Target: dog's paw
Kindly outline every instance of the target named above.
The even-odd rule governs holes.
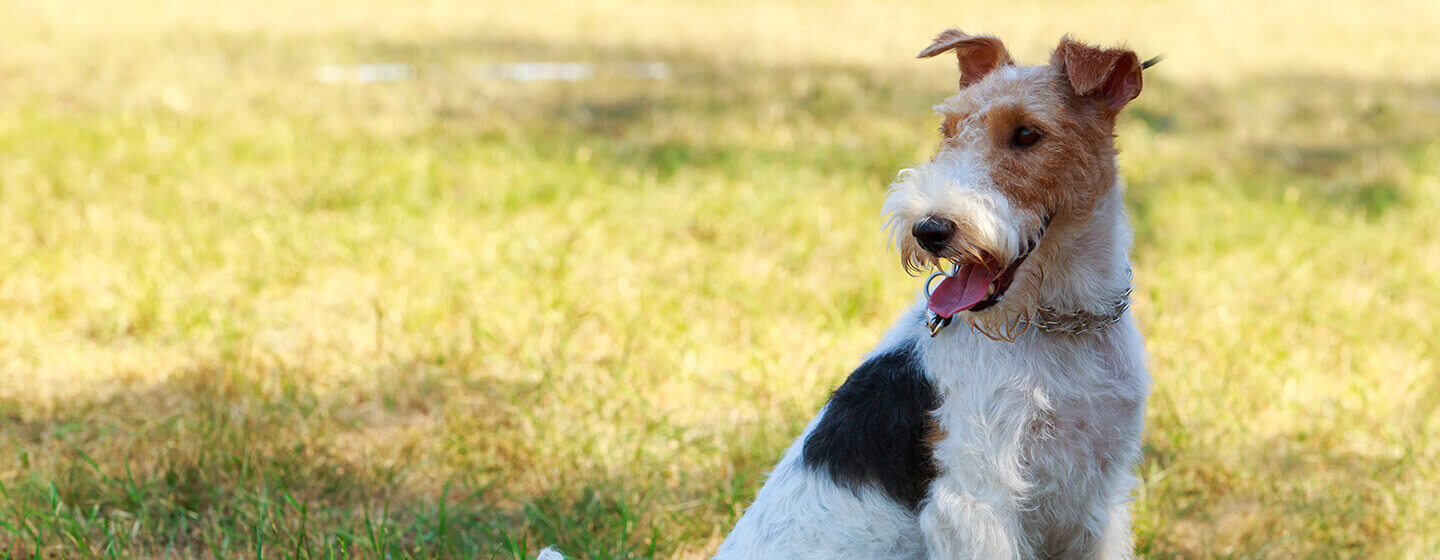
[[[539,552],[539,553],[535,560],[565,560],[564,556],[554,549],[547,547]]]

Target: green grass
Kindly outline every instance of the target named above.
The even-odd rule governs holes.
[[[949,23],[999,33],[1023,59],[1037,60],[1064,30],[1167,54],[1119,129],[1137,237],[1137,304],[1155,379],[1136,514],[1138,550],[1144,558],[1424,558],[1440,555],[1440,327],[1440,87],[1434,6],[1402,2],[1362,11],[1281,3],[1235,20],[1249,5],[957,6],[947,3],[888,8],[840,2],[809,10],[786,4],[538,3],[520,10],[481,4],[359,2],[349,10],[280,3],[255,6],[155,2],[4,3],[0,57],[0,558],[528,558],[548,544],[579,558],[708,558],[776,457],[917,290],[879,233],[878,209],[891,174],[931,151],[937,125],[928,108],[953,86],[953,65],[907,58]],[[520,60],[651,61],[669,62],[673,79],[519,84],[473,81],[462,74],[468,64]],[[419,64],[418,81],[367,85],[316,83],[316,65],[373,61]]]

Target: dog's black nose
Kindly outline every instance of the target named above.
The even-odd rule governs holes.
[[[947,242],[955,232],[955,223],[946,219],[931,216],[916,223],[912,229],[912,235],[916,238],[919,245],[926,250],[938,256],[944,249]]]

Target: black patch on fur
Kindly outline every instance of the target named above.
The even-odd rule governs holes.
[[[939,404],[938,396],[921,369],[911,341],[893,351],[872,358],[863,364],[833,393],[819,423],[806,440],[803,449],[803,462],[807,467],[827,474],[840,485],[855,490],[866,484],[876,485],[898,502],[915,512],[937,473],[930,446],[925,440],[929,415]]]

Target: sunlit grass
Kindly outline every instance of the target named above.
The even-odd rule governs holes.
[[[1137,236],[1137,312],[1148,340],[1155,382],[1137,511],[1138,547],[1145,557],[1430,557],[1440,553],[1440,392],[1434,312],[1440,303],[1440,90],[1434,5],[1402,2],[1375,8],[1156,4],[923,6],[540,3],[525,6],[360,2],[347,11],[319,5],[59,2],[4,4],[0,90],[0,557],[531,557],[544,544],[583,558],[707,558],[764,478],[762,473],[917,290],[879,234],[878,208],[891,173],[930,152],[936,124],[928,108],[954,85],[951,64],[907,58],[946,24],[1000,33],[1022,57],[1035,61],[1064,31],[1168,54],[1119,130]],[[467,65],[512,60],[667,61],[672,79],[520,84],[472,80]],[[316,65],[378,61],[416,64],[418,80],[391,84],[321,84]]]

